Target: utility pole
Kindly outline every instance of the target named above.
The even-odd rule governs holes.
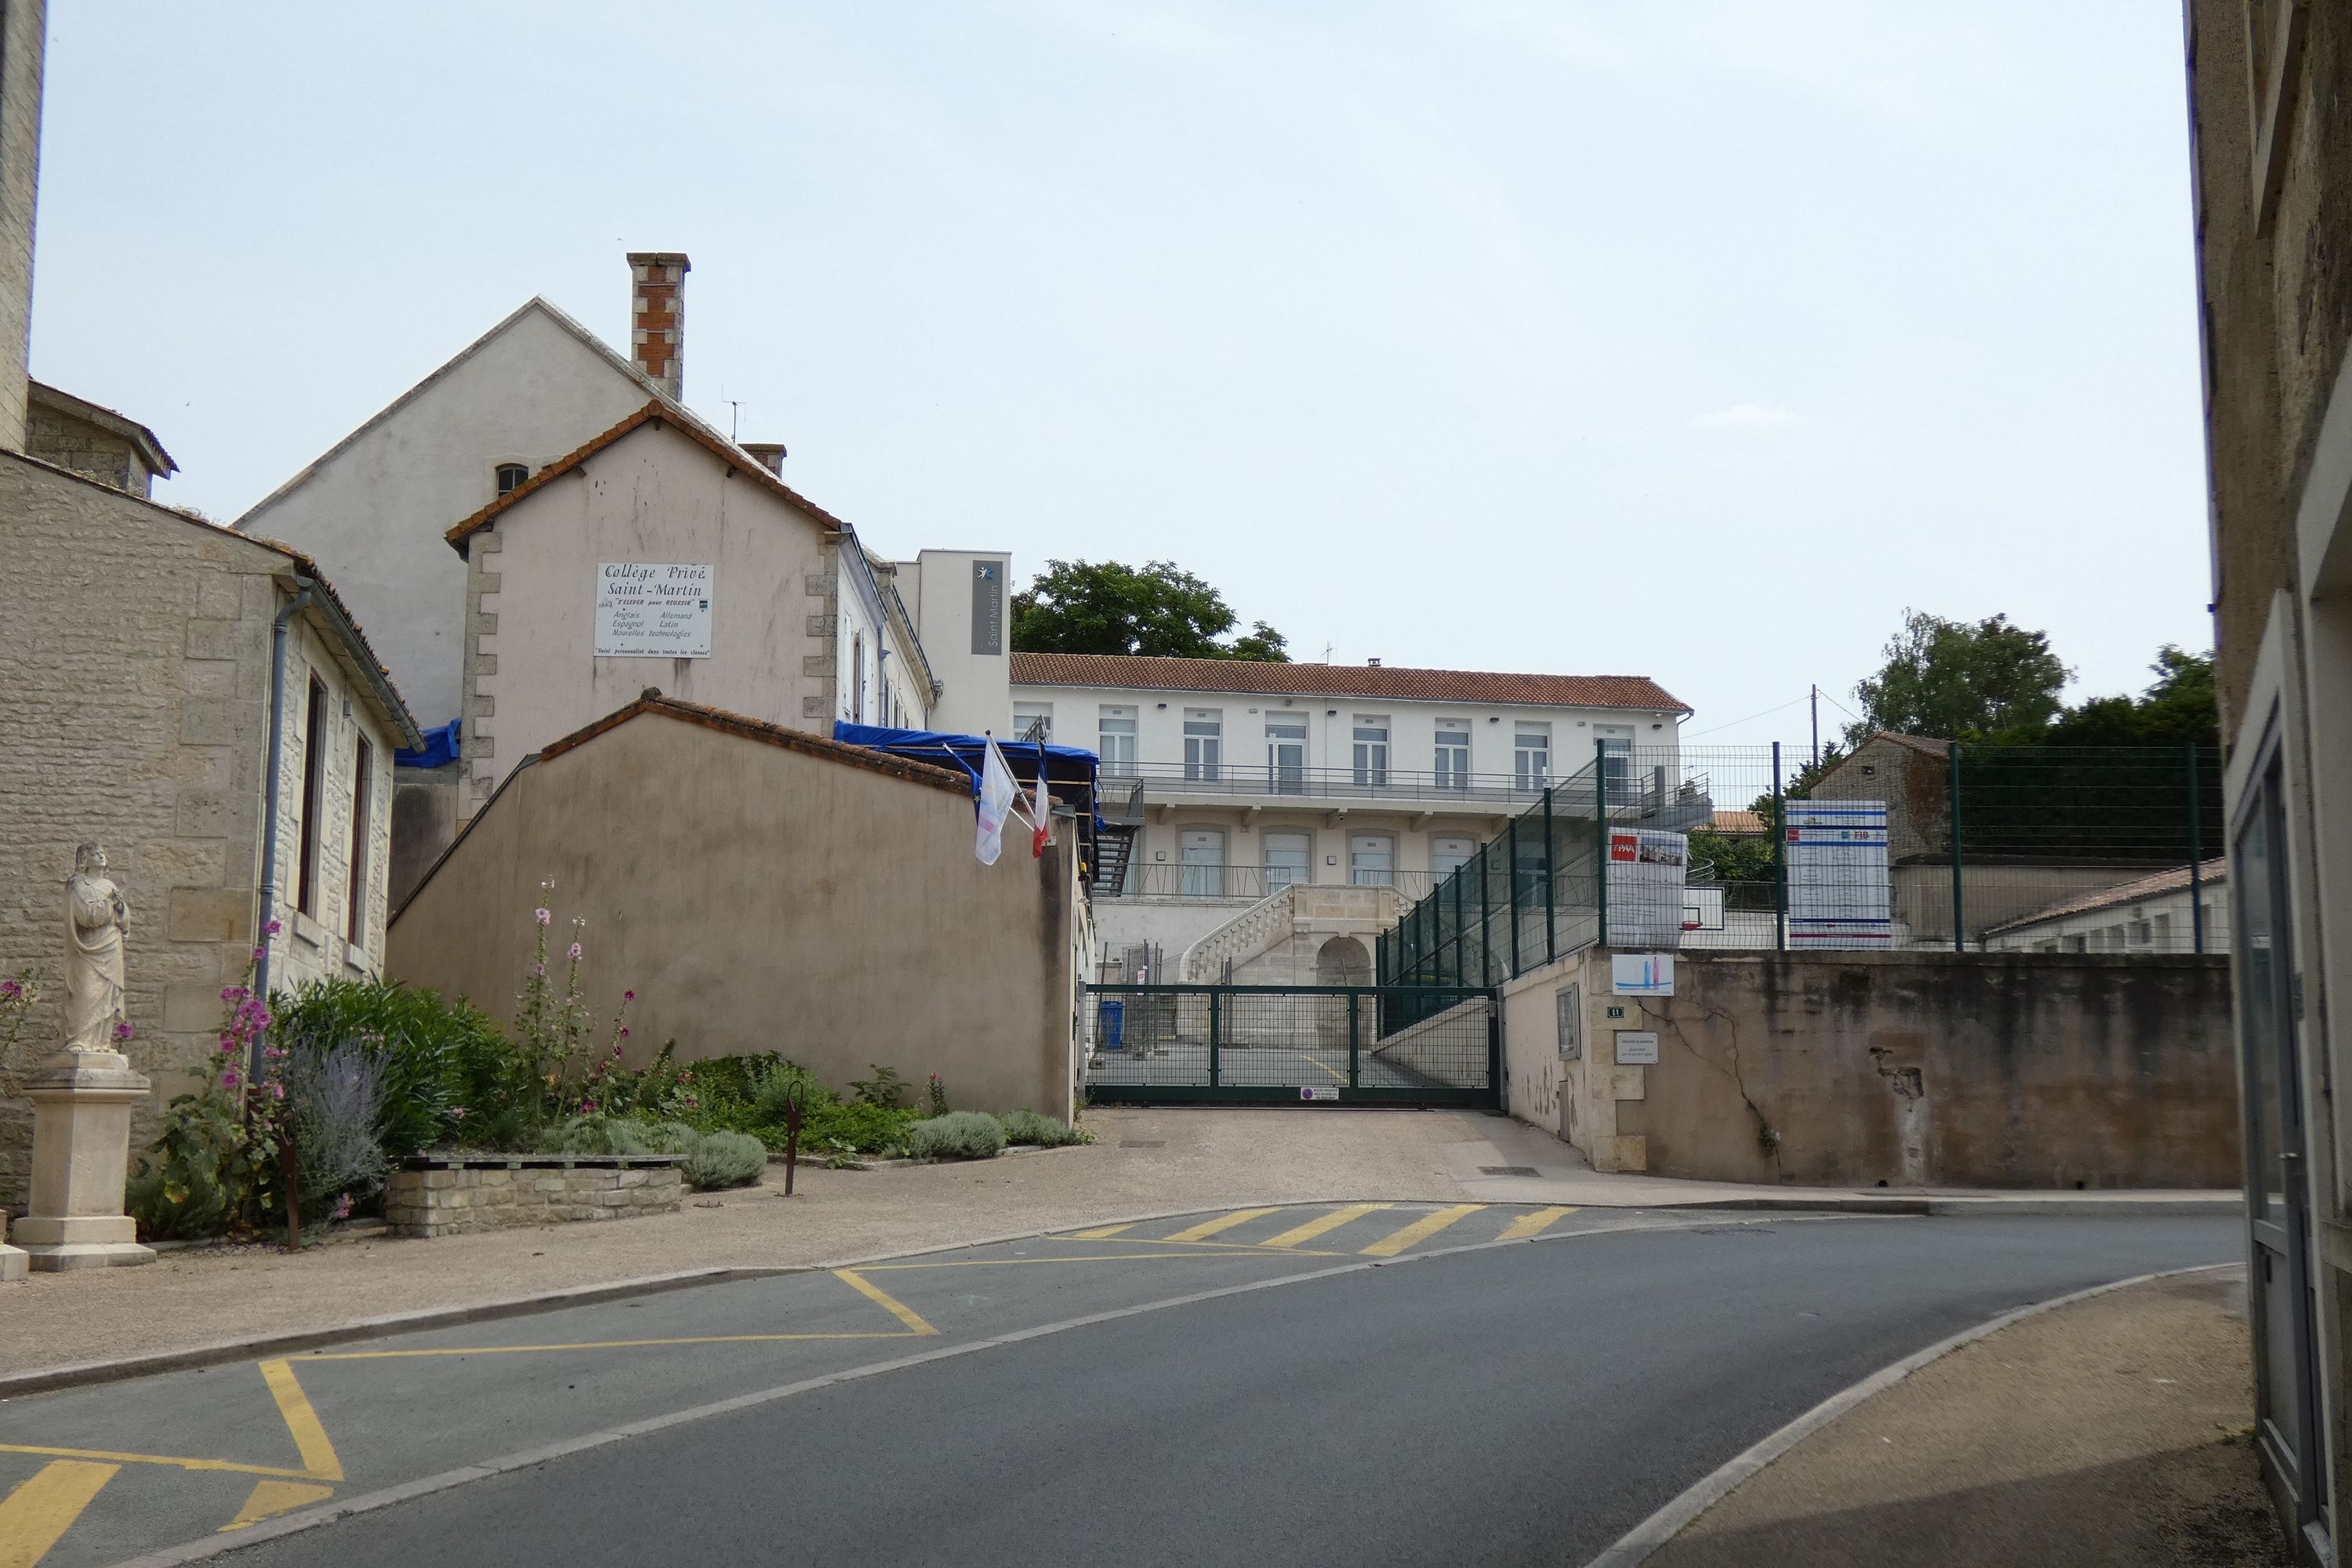
[[[1818,683],[1813,683],[1811,688],[1811,756],[1813,768],[1818,771],[1821,758],[1818,704],[1819,691]]]

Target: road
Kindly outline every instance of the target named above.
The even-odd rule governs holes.
[[[0,1568],[120,1563],[177,1542],[206,1542],[236,1565],[1003,1563],[1581,1563],[1686,1486],[1820,1399],[1918,1348],[2013,1307],[2122,1277],[2234,1258],[2241,1228],[2230,1219],[1790,1217],[1400,1204],[1234,1211],[818,1273],[776,1276],[0,1404]],[[263,1537],[323,1505],[371,1505],[406,1484],[415,1495],[274,1540]]]

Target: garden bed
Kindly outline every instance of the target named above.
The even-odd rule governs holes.
[[[427,1237],[481,1230],[677,1212],[685,1192],[679,1155],[410,1155],[390,1177],[385,1194],[385,1217],[394,1235]]]

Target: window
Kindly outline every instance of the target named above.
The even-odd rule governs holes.
[[[1053,709],[1050,703],[1015,702],[1013,710],[1013,731],[1017,740],[1051,742],[1053,736]]]
[[[1213,781],[1220,777],[1222,738],[1222,715],[1220,710],[1186,710],[1183,723],[1185,776],[1187,780]]]
[[[861,634],[853,638],[853,706],[851,715],[852,721],[860,724],[866,722],[867,686],[863,638]]]
[[[529,468],[521,463],[500,463],[495,468],[496,494],[502,499],[525,483],[530,476]]]
[[[1311,882],[1312,837],[1307,832],[1268,831],[1264,837],[1266,891],[1270,893],[1285,886]]]
[[[2133,949],[2147,949],[2152,945],[2153,931],[2151,923],[2145,920],[2134,920],[2129,926],[2129,946]]]
[[[1436,725],[1435,755],[1435,784],[1441,789],[1465,790],[1468,786],[1470,754],[1470,726],[1468,721],[1439,720]]]
[[[1357,886],[1392,886],[1394,882],[1394,840],[1384,835],[1352,835],[1349,841],[1350,881]]]
[[[1306,721],[1303,716],[1285,715],[1268,718],[1265,725],[1270,787],[1276,794],[1303,794],[1307,737]]]
[[[1224,835],[1220,831],[1187,830],[1181,835],[1181,891],[1184,897],[1218,898],[1224,897]]]
[[[1521,721],[1516,729],[1514,743],[1514,786],[1520,791],[1539,791],[1547,787],[1550,774],[1550,734],[1549,725],[1538,725]]]
[[[373,757],[372,746],[363,734],[357,737],[353,766],[352,802],[350,821],[350,854],[347,895],[346,940],[354,946],[364,946],[367,927],[368,870],[371,855]]]
[[[1098,752],[1101,773],[1105,774],[1133,774],[1136,771],[1137,745],[1137,722],[1135,708],[1106,706],[1100,709],[1098,722]]]
[[[318,888],[319,818],[322,811],[328,697],[325,686],[314,676],[310,679],[302,749],[302,786],[299,844],[297,908],[301,913],[316,918]]]
[[[1458,837],[1433,837],[1432,844],[1432,865],[1433,879],[1442,880],[1470,860],[1475,852],[1475,842],[1473,838]]]
[[[2154,946],[2162,951],[2172,951],[2172,929],[2173,916],[2168,912],[2158,912],[2153,916],[2150,924],[2150,935]]]
[[[2074,952],[2082,952],[2088,951],[2088,940],[2086,934],[2070,934],[2063,937],[2063,951]]]
[[[1388,782],[1390,730],[1387,717],[1358,715],[1354,720],[1353,741],[1354,783],[1360,787],[1384,787]]]

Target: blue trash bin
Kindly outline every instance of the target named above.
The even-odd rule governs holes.
[[[1102,1046],[1107,1050],[1123,1050],[1124,1002],[1106,1000],[1099,1004]]]

